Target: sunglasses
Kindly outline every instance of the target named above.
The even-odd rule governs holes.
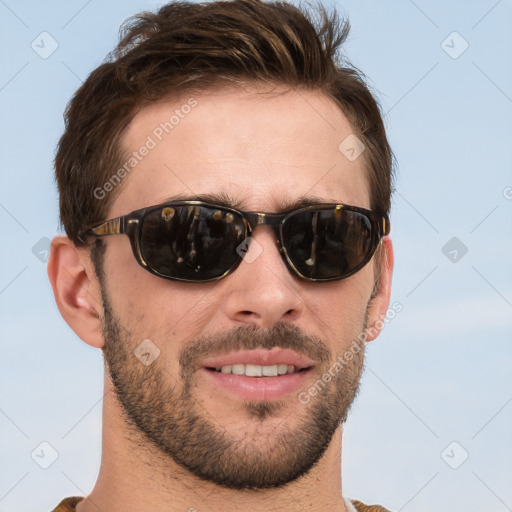
[[[270,225],[276,234],[278,248],[287,267],[293,274],[306,281],[318,282],[338,280],[351,276],[367,264],[375,252],[382,237],[389,234],[390,226],[388,216],[368,209],[342,204],[319,204],[295,209],[281,213],[248,212],[200,201],[174,201],[137,210],[127,215],[108,220],[82,232],[81,238],[96,237],[125,234],[129,237],[134,256],[139,264],[150,273],[166,279],[189,282],[205,282],[218,280],[233,272],[245,257],[255,228],[261,225]]]

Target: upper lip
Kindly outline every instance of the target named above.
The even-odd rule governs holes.
[[[242,350],[223,355],[213,356],[201,360],[200,366],[206,368],[219,368],[226,365],[243,364],[251,364],[263,366],[269,366],[283,364],[295,366],[296,369],[303,369],[313,366],[313,362],[309,359],[289,349],[284,349],[275,347],[270,350],[264,349]]]

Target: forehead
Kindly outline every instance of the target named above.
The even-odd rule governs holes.
[[[162,202],[170,198],[190,198],[209,195],[222,196],[236,207],[248,210],[280,211],[306,197],[325,202],[341,202],[369,207],[369,200],[363,153],[360,158],[350,159],[341,150],[354,135],[350,124],[337,104],[321,92],[277,89],[270,93],[268,88],[250,88],[228,88],[195,94],[183,94],[179,97],[153,103],[141,109],[127,128],[121,141],[125,171],[121,190],[111,209],[111,216],[125,214],[133,210]]]

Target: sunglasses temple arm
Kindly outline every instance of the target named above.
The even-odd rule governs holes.
[[[389,218],[385,213],[382,217],[381,222],[381,232],[382,236],[386,236],[389,235],[390,231],[390,223]]]
[[[112,235],[121,234],[125,232],[124,220],[121,216],[117,218],[111,219],[93,228],[89,232],[89,234],[99,237]]]

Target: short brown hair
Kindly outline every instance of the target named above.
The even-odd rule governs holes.
[[[199,3],[178,1],[167,4],[155,13],[144,12],[127,20],[121,28],[119,44],[103,64],[93,71],[68,104],[65,114],[65,130],[60,140],[55,160],[56,177],[60,196],[60,210],[61,222],[69,238],[77,245],[84,245],[79,235],[81,230],[106,218],[111,204],[120,190],[118,185],[106,198],[98,198],[93,192],[106,183],[123,161],[120,139],[125,128],[144,105],[174,93],[191,91],[198,92],[234,81],[279,84],[299,89],[321,91],[337,103],[366,147],[365,156],[370,189],[371,208],[381,212],[389,212],[392,180],[392,153],[388,143],[378,104],[369,90],[361,73],[349,64],[339,51],[349,32],[349,22],[340,19],[334,8],[329,15],[322,5],[314,13],[280,1],[242,0],[220,1]]]

